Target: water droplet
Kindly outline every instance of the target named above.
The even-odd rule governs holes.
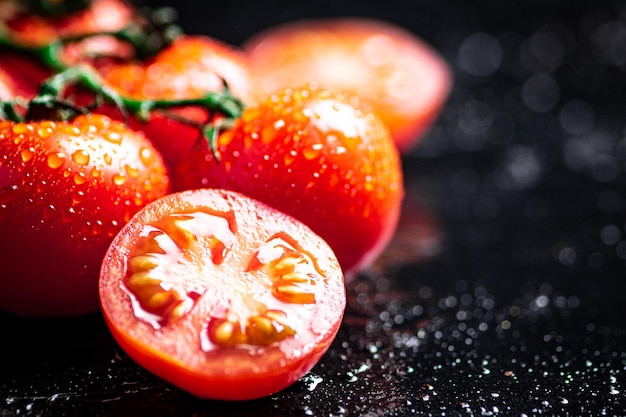
[[[32,147],[22,150],[21,155],[21,157],[23,162],[27,162],[30,160],[31,160],[35,153],[35,149]]]
[[[129,165],[125,165],[125,170],[129,178],[136,178],[138,177],[140,172],[138,168]]]
[[[72,159],[75,163],[79,165],[83,165],[83,166],[88,164],[90,160],[90,155],[87,151],[83,150],[76,150],[72,155]]]
[[[56,218],[58,215],[56,207],[53,205],[49,205],[45,207],[44,206],[43,214],[43,218],[45,219],[49,219]]]
[[[104,139],[112,143],[116,144],[120,144],[122,141],[122,135],[117,132],[110,132],[104,135]]]
[[[53,131],[54,125],[42,125],[42,126],[38,128],[37,133],[42,139],[46,139],[47,138],[51,135]]]
[[[64,125],[62,129],[61,128],[62,132],[70,136],[77,136],[81,134],[81,132],[79,128],[75,126],[69,125]]]
[[[126,181],[126,176],[120,173],[119,174],[115,174],[113,177],[113,182],[118,186],[122,186]]]
[[[32,125],[24,123],[17,123],[19,124],[15,124],[12,128],[12,132],[16,135],[20,135],[28,132],[32,132],[34,129]]]
[[[78,191],[72,195],[72,201],[74,205],[80,204],[84,199],[85,197],[85,195],[83,191]]]
[[[318,144],[314,144],[307,148],[303,149],[303,155],[306,159],[311,160],[315,158],[319,155],[323,148],[323,144],[319,143]]]
[[[79,172],[75,173],[73,178],[75,184],[80,185],[84,184],[86,181],[86,177],[84,173],[82,172]]]
[[[154,163],[156,159],[156,155],[150,148],[144,147],[140,149],[139,153],[139,157],[142,162],[146,165],[148,166]]]
[[[294,162],[297,156],[297,151],[293,149],[292,149],[285,155],[284,160],[286,166],[287,166]]]
[[[62,166],[65,162],[65,154],[61,152],[56,152],[58,153],[52,153],[48,155],[48,159],[47,162],[49,167],[53,169],[56,169]]]
[[[104,161],[107,165],[111,165],[112,161],[112,158],[110,154],[106,153],[103,156]]]

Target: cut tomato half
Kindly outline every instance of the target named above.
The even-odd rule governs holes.
[[[260,202],[237,193],[222,190],[203,189],[171,194],[145,207],[122,229],[109,248],[102,267],[99,288],[104,317],[115,339],[131,358],[151,372],[198,397],[231,400],[245,400],[266,396],[285,388],[299,379],[317,363],[336,335],[345,309],[345,289],[340,266],[330,247],[304,224]]]

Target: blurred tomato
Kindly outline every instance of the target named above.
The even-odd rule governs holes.
[[[78,10],[68,9],[67,13],[56,13],[52,14],[36,13],[36,10],[29,9],[30,2],[11,0],[0,1],[0,18],[6,28],[3,36],[7,36],[12,42],[32,46],[42,46],[61,37],[73,36],[88,33],[117,31],[121,29],[129,23],[134,17],[134,8],[128,3],[122,0],[93,0],[88,7]],[[62,6],[58,5],[59,11]]]
[[[282,87],[297,86],[310,82],[317,82],[324,86],[346,90],[369,102],[373,109],[388,127],[400,151],[407,151],[415,145],[439,114],[448,96],[452,83],[451,72],[447,64],[439,54],[423,41],[408,31],[388,22],[355,18],[340,18],[320,20],[298,21],[271,28],[252,37],[243,46],[244,51],[248,54],[253,75],[261,90],[272,92]]]

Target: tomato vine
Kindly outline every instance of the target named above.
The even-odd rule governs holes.
[[[90,112],[90,108],[75,105],[71,100],[64,97],[64,93],[69,86],[79,85],[92,93],[97,104],[105,101],[113,103],[127,121],[130,115],[142,122],[148,122],[153,111],[188,106],[198,106],[219,117],[212,117],[209,122],[202,124],[171,114],[166,116],[197,128],[208,142],[212,152],[217,158],[216,143],[219,132],[230,127],[236,118],[241,117],[244,107],[243,101],[232,94],[228,85],[224,78],[222,91],[208,93],[198,98],[176,99],[137,99],[123,94],[108,86],[93,66],[85,64],[69,65],[63,61],[63,51],[66,46],[95,37],[108,36],[129,45],[133,50],[132,59],[145,60],[156,54],[182,34],[181,30],[175,23],[175,11],[167,7],[151,11],[147,17],[139,17],[122,29],[117,31],[98,32],[59,37],[43,45],[27,45],[12,38],[10,30],[0,22],[0,47],[28,55],[52,70],[53,75],[41,83],[38,94],[27,104],[20,98],[0,103],[0,118],[10,119],[18,121],[35,119],[43,115],[60,119],[67,119]],[[27,2],[27,6],[47,15],[74,11],[79,2],[84,8],[91,2],[87,0],[80,1],[67,1],[54,6],[58,2],[38,1]]]

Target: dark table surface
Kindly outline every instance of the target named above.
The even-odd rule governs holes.
[[[390,0],[383,2],[329,1],[304,2],[280,0],[265,2],[235,0],[209,6],[208,2],[176,2],[186,32],[208,34],[236,44],[263,27],[299,17],[350,14],[386,18],[410,29],[433,45],[451,63],[456,84],[441,118],[418,147],[404,158],[407,194],[401,225],[392,244],[371,270],[348,285],[349,306],[337,339],[318,365],[291,388],[265,399],[238,403],[198,400],[156,378],[133,363],[114,342],[99,315],[60,320],[26,320],[0,314],[0,416],[406,416],[626,416],[626,98],[626,5],[619,1],[475,1]]]

